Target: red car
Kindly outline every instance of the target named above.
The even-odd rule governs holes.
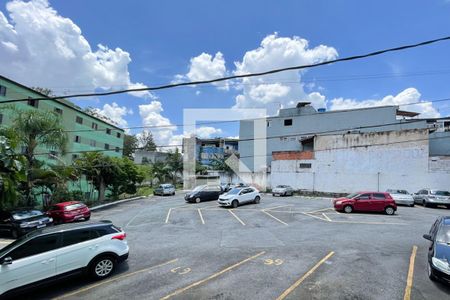
[[[84,204],[80,202],[76,201],[70,201],[68,202],[64,202],[56,204],[50,207],[46,214],[53,218],[54,223],[65,223],[72,222],[83,219],[85,220],[89,220],[91,214],[89,208]]]
[[[350,213],[354,211],[367,212],[384,212],[389,215],[393,215],[397,211],[397,206],[394,200],[389,193],[383,192],[370,192],[366,191],[364,192],[360,192],[354,193],[342,198],[338,198],[333,200],[334,208],[338,211],[342,211],[346,213]]]

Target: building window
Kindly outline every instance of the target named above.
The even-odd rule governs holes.
[[[0,86],[0,96],[6,96],[6,87],[1,85]]]
[[[267,127],[272,127],[272,121],[267,121]]]
[[[115,152],[120,152],[120,148],[118,147],[116,147],[115,150]]]
[[[96,147],[96,140],[90,140],[90,146],[95,147]]]
[[[110,145],[109,144],[105,144],[104,148],[106,149],[104,150],[109,150],[110,149]]]
[[[33,107],[38,108],[39,102],[38,100],[32,99],[30,96],[28,100],[28,105],[29,105]]]
[[[4,123],[3,122],[3,114],[0,114],[0,124]]]
[[[81,124],[83,124],[83,118],[78,116],[76,116],[76,123]]]
[[[91,129],[97,130],[98,128],[98,124],[97,124],[93,122],[91,126],[93,128]]]
[[[310,163],[300,163],[299,166],[300,169],[310,169],[312,166],[312,164]]]
[[[54,112],[60,115],[64,114],[63,113],[63,110],[59,108],[54,108]]]
[[[118,137],[116,138],[121,138],[121,133],[119,132],[117,132],[116,136]]]
[[[75,141],[77,143],[81,143],[81,137],[79,136],[75,136],[74,142]]]
[[[79,156],[76,154],[72,154],[72,161],[73,161],[77,160]]]
[[[291,119],[285,119],[284,122],[284,126],[292,126],[293,122],[293,120]]]
[[[107,128],[106,131],[106,133],[110,135],[111,133],[111,129]]]

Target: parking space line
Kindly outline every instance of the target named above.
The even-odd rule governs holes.
[[[404,300],[410,300],[411,294],[411,290],[413,282],[414,269],[415,259],[417,251],[417,246],[414,245],[412,251],[410,258],[409,269],[407,277],[407,284],[405,288]]]
[[[263,250],[262,252],[247,258],[235,264],[224,269],[205,278],[199,281],[193,283],[185,287],[181,288],[162,298],[159,300],[165,300],[178,295],[194,287],[198,286],[211,280],[242,265],[243,264],[252,260],[266,253]]]
[[[227,210],[244,226],[247,225],[234,213],[231,209]]]
[[[310,217],[318,219],[322,221],[324,221],[331,222],[326,219],[313,215],[312,215],[308,213],[304,212],[303,214]]]
[[[166,223],[168,223],[172,209],[173,208],[169,208],[165,222]]]
[[[341,221],[333,220],[330,222],[337,223],[342,223],[357,224],[361,224],[378,225],[408,225],[410,224],[404,223],[400,223],[384,222],[380,222],[362,221]]]
[[[278,297],[277,300],[282,300],[284,299],[293,291],[307,278],[319,267],[327,260],[332,256],[335,254],[332,250],[330,253],[323,258],[314,266],[298,280]]]
[[[143,210],[139,211],[124,227],[125,228],[130,224],[143,212],[145,211]]]
[[[310,214],[314,213],[321,212],[329,210],[334,210],[334,208],[331,208],[330,207],[321,209],[312,211],[305,212]]]
[[[279,208],[290,206],[294,206],[292,205],[281,205],[279,206],[272,207],[268,208],[264,208],[264,210],[270,210],[274,209]]]
[[[199,215],[202,223],[204,226],[205,222],[204,220],[200,209],[197,209]]]
[[[324,213],[321,214],[330,222],[333,221]]]
[[[81,289],[63,295],[58,297],[53,298],[53,300],[55,300],[64,299],[78,294],[92,289],[105,284],[121,279],[145,272],[150,271],[159,267],[160,267],[174,263],[178,261],[178,258],[176,258],[154,266],[146,268],[133,272],[122,275],[117,276],[110,279],[101,281],[97,283]]]
[[[288,224],[281,220],[271,214],[264,210],[261,210],[261,212],[265,213],[265,214],[279,222],[287,226],[289,226]]]

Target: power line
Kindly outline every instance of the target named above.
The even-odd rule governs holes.
[[[52,100],[87,97],[93,97],[113,95],[131,92],[135,92],[154,91],[184,86],[208,84],[235,79],[255,77],[268,75],[283,72],[317,67],[335,63],[356,60],[376,56],[387,53],[399,51],[424,46],[443,41],[450,40],[450,36],[449,36],[439,38],[402,46],[380,50],[361,55],[357,55],[311,64],[274,69],[262,72],[243,74],[229,76],[208,80],[197,81],[168,84],[151,87],[128,89],[114,91],[94,93],[82,93],[63,96],[32,98],[34,100]],[[28,98],[24,98],[22,99],[11,99],[2,102],[4,103],[10,103],[31,100]]]

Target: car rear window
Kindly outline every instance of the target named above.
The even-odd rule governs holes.
[[[85,207],[85,205],[81,203],[78,203],[74,204],[68,205],[64,207],[64,210],[68,211],[69,210],[73,210],[83,208]]]
[[[436,191],[435,194],[439,196],[450,196],[450,192],[446,191]]]

